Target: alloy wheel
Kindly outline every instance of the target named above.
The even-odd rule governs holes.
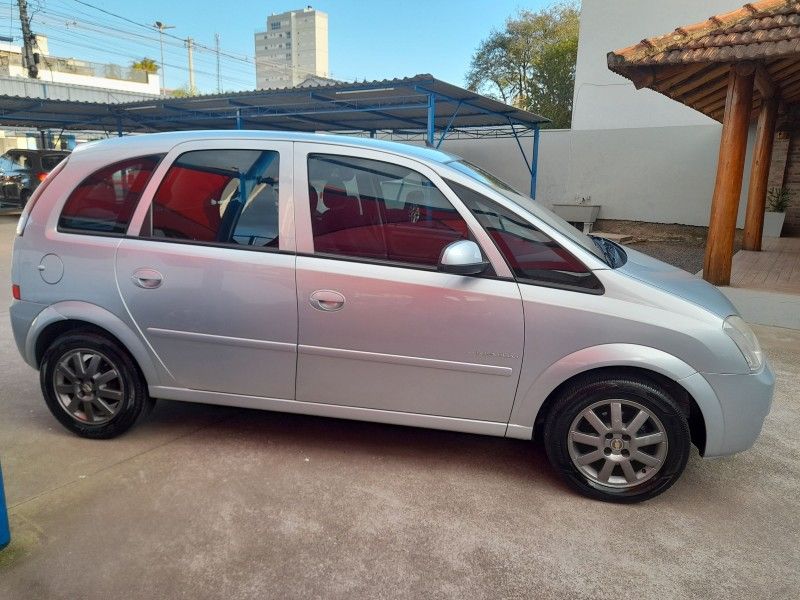
[[[84,424],[101,425],[109,422],[118,414],[123,405],[125,388],[118,367],[105,355],[95,350],[85,349],[76,349],[66,353],[58,360],[53,376],[53,384],[60,406],[74,419]]]
[[[619,399],[611,399],[594,403],[580,412],[572,422],[568,435],[568,451],[574,465],[594,487],[626,489],[636,486],[653,477],[662,468],[668,449],[667,432],[660,420],[644,406],[634,401]]]

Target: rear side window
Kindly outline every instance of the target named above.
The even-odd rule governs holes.
[[[157,239],[277,248],[279,243],[278,193],[279,153],[275,151],[247,150],[201,150],[183,153],[169,169],[153,198],[150,220],[151,230],[142,233]]]
[[[81,182],[71,194],[64,206],[58,222],[59,230],[78,233],[89,233],[113,235],[124,235],[142,193],[162,157],[161,155],[134,158],[112,164],[94,172]]]
[[[493,240],[519,281],[554,287],[561,287],[602,294],[602,285],[585,265],[548,236],[526,220],[472,189],[448,180],[449,185],[474,215]]]

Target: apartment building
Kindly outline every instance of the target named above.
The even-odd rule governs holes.
[[[260,89],[294,87],[310,76],[329,77],[328,58],[328,14],[314,9],[309,6],[303,9],[270,15],[267,19],[266,31],[255,32],[256,87]]]

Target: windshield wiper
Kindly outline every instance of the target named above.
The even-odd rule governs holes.
[[[605,238],[598,236],[589,236],[595,244],[603,253],[609,266],[616,268],[623,265],[626,261],[626,257],[623,250],[620,249],[616,244]]]

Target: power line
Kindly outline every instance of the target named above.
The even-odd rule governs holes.
[[[239,54],[221,50],[220,54],[227,57],[254,65],[259,64],[289,71],[296,71],[300,73],[308,73],[307,69],[273,62],[266,59],[256,57],[245,54]],[[83,0],[71,0],[74,2],[93,9],[145,29],[152,30],[150,26],[144,23],[139,22],[119,14],[97,6]],[[216,52],[216,49],[204,44],[195,42],[195,48],[201,49],[210,52]],[[165,33],[165,36],[170,37],[182,43],[184,39],[172,34]]]

